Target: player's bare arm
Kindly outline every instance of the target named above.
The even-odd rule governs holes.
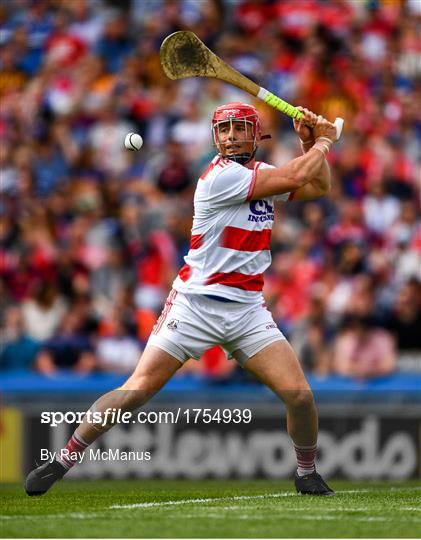
[[[307,184],[293,193],[290,199],[299,200],[311,200],[327,194],[330,190],[331,175],[329,166],[326,159],[322,165],[319,175]],[[301,107],[296,107],[303,113],[304,117],[299,120],[294,120],[294,128],[299,138],[303,155],[307,153],[315,144],[315,136],[313,130],[317,123],[317,115],[308,109]]]
[[[336,126],[321,116],[317,116],[314,128],[310,129],[300,123],[296,123],[296,128],[301,140],[305,142],[311,140],[312,145],[303,156],[296,158],[283,167],[278,168],[258,170],[256,178],[256,182],[252,197],[254,200],[290,192],[294,193],[293,200],[302,200],[313,199],[324,195],[330,190],[330,171],[325,157],[330,147],[336,139]],[[315,115],[309,111],[303,110],[305,123],[314,119]],[[308,140],[301,138],[308,136]]]

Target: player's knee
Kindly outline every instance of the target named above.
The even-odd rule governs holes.
[[[150,377],[144,376],[138,376],[132,375],[126,382],[121,389],[126,391],[133,395],[132,399],[133,399],[137,402],[139,406],[145,403],[156,393],[157,389],[155,386],[154,382]]]
[[[286,401],[288,406],[304,411],[311,409],[315,406],[314,401],[314,397],[310,389],[290,390],[288,398]]]

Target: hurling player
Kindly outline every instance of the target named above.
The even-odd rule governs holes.
[[[274,215],[274,201],[309,200],[324,196],[330,190],[330,172],[326,157],[336,138],[336,127],[324,118],[302,108],[304,119],[293,124],[301,142],[303,154],[280,168],[255,160],[255,154],[262,136],[258,113],[252,105],[235,102],[218,107],[214,113],[211,126],[217,154],[198,180],[194,198],[194,215],[190,249],[136,368],[122,387],[102,396],[91,407],[90,411],[103,413],[110,408],[133,411],[148,401],[190,357],[199,359],[206,350],[218,344],[246,370],[254,375],[285,402],[287,413],[287,426],[297,457],[295,484],[298,493],[314,495],[334,495],[333,491],[315,470],[318,428],[318,418],[313,395],[294,352],[267,309],[262,294],[264,272],[271,263],[270,238]],[[39,466],[28,475],[25,485],[28,495],[42,495],[78,461],[72,458],[84,450],[114,424],[111,420],[96,424],[87,421],[85,417],[57,459]]]

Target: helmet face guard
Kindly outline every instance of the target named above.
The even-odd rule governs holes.
[[[248,124],[252,126],[252,140],[241,141],[253,143],[253,148],[251,153],[236,154],[232,155],[222,156],[234,161],[238,162],[243,165],[253,159],[257,149],[257,143],[261,137],[261,133],[260,120],[257,111],[253,106],[239,102],[233,102],[221,106],[216,109],[213,115],[212,122],[212,131],[214,143],[219,149],[221,144],[219,138],[219,128],[221,124],[230,123],[229,127],[232,128],[232,124],[243,121],[246,129]]]

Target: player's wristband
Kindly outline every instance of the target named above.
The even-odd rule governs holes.
[[[322,140],[326,142],[330,145],[330,148],[333,144],[333,141],[327,137],[323,136],[318,136],[320,137],[317,137],[316,141],[322,141]]]
[[[320,151],[326,156],[330,150],[332,146],[333,143],[329,138],[325,137],[318,137],[316,140],[315,144],[313,145],[311,149],[315,149]]]

